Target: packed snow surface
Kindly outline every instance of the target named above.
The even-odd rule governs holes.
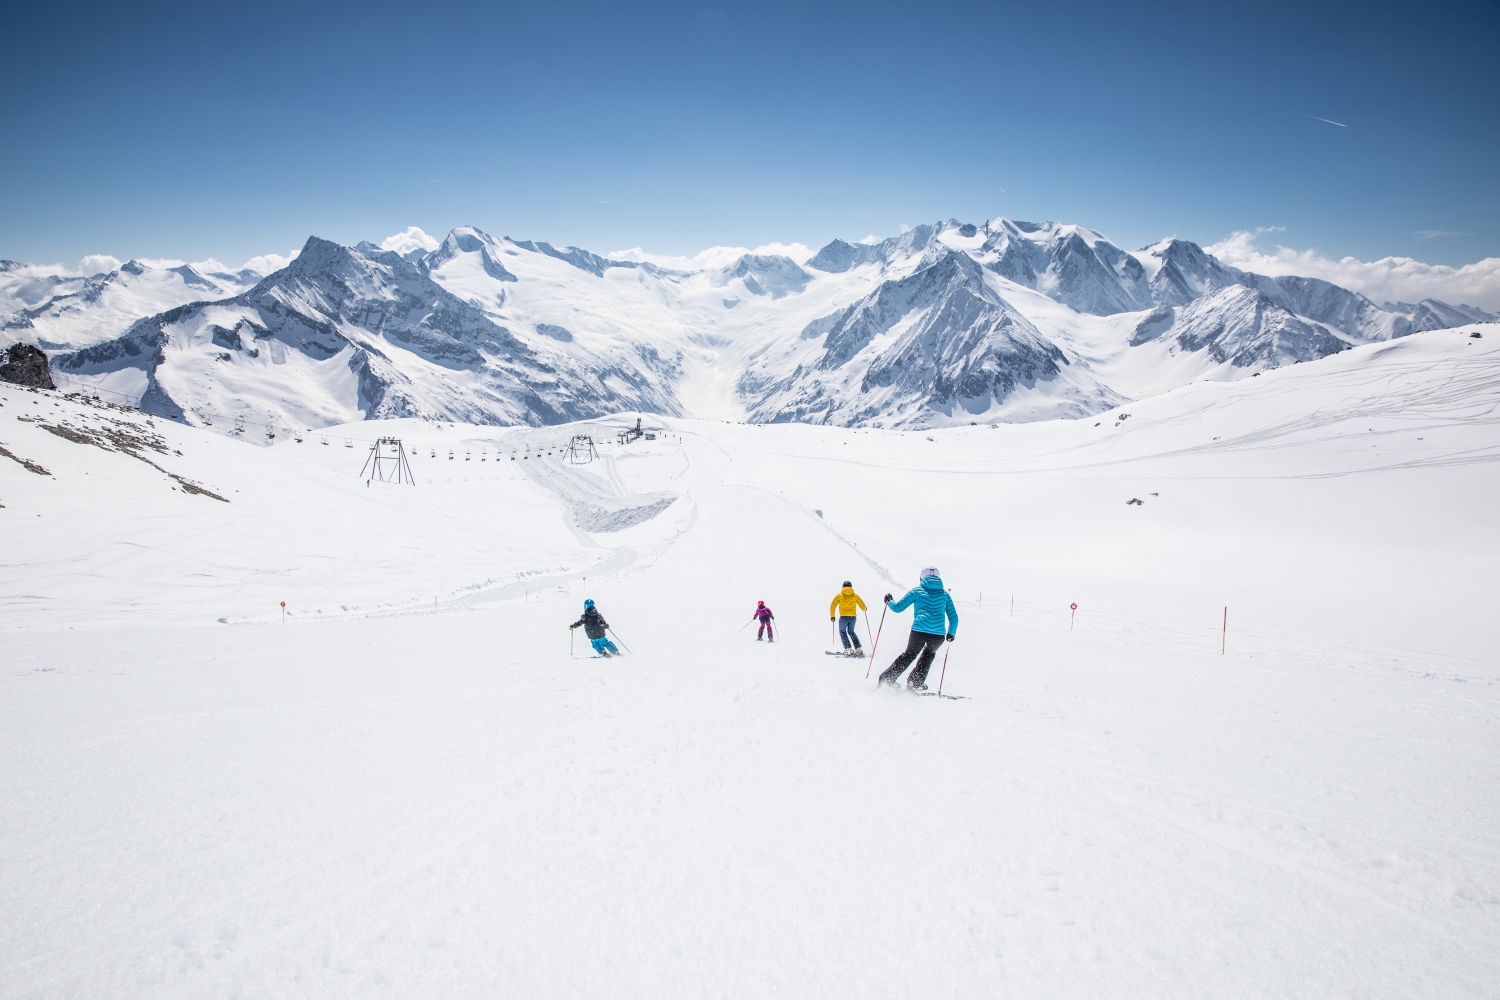
[[[1500,518],[1500,344],[1485,326],[1420,334],[1231,382],[1199,382],[1083,420],[912,432],[645,418],[656,439],[617,442],[636,415],[533,430],[402,420],[355,423],[261,446],[75,397],[0,386],[0,517],[7,526],[0,591],[6,669],[0,673],[0,997],[826,996],[1493,997],[1500,978],[1500,664],[1492,649]],[[921,695],[876,689],[865,659],[833,658],[825,608],[846,577],[874,609],[861,631],[878,673],[904,644],[911,613],[880,615],[880,595],[905,591],[929,562],[941,569],[963,620]],[[590,595],[631,654],[601,661],[567,632]],[[401,438],[416,485],[378,482],[361,466],[377,435]],[[756,642],[746,624],[758,599],[775,611],[780,642]],[[575,433],[592,436],[599,457],[574,465],[563,451]]]

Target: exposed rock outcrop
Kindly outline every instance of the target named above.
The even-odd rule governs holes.
[[[17,342],[0,355],[0,381],[40,389],[55,389],[55,385],[51,379],[48,358],[40,348]]]

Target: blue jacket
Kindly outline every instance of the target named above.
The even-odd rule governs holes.
[[[912,627],[912,631],[941,635],[957,633],[958,619],[955,607],[940,578],[935,575],[921,578],[920,585],[889,606],[892,611],[900,612],[915,604],[916,608]]]

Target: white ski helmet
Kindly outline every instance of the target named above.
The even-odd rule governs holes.
[[[934,577],[940,577],[939,569],[934,566],[929,566],[921,570],[919,578]]]

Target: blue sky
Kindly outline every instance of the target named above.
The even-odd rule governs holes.
[[[1492,57],[1500,32],[1500,4],[1288,5],[1160,2],[1085,4],[616,3],[8,6],[0,39],[4,155],[0,161],[0,258],[68,262],[88,253],[238,261],[262,252],[294,250],[311,233],[350,243],[417,225],[435,234],[467,222],[493,233],[610,250],[689,254],[709,245],[854,239],[944,217],[1056,219],[1090,225],[1130,249],[1172,233],[1207,244],[1239,231],[1282,226],[1268,239],[1336,257],[1403,255],[1453,266],[1500,254],[1500,78]]]

